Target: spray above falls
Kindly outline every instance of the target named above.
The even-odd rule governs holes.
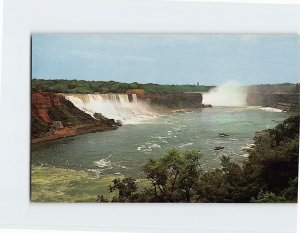
[[[246,106],[247,88],[240,85],[236,82],[232,81],[229,81],[222,85],[212,89],[206,93],[203,93],[203,103],[206,104],[210,104],[214,106],[226,106],[230,107],[235,106]]]
[[[65,98],[70,101],[74,104],[74,106],[87,113],[93,117],[95,113],[100,113],[107,118],[116,120],[120,121],[124,124],[133,124],[138,123],[156,116],[156,114],[152,112],[149,106],[144,103],[137,100],[136,94],[132,94],[129,100],[129,95],[125,94],[110,94],[64,94]]]

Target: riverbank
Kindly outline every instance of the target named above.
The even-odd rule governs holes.
[[[93,124],[87,124],[74,126],[61,128],[51,132],[46,133],[45,135],[33,138],[32,137],[31,143],[36,143],[53,140],[63,138],[75,136],[88,133],[101,132],[107,131],[114,130],[118,129],[120,127],[117,125],[113,125],[109,126],[107,125],[103,125],[100,123],[97,123]]]

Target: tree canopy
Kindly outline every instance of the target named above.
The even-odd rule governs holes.
[[[150,83],[144,84],[139,83],[135,82],[131,83],[126,83],[111,81],[89,81],[81,80],[49,79],[50,80],[42,79],[32,79],[32,91],[54,92],[59,93],[105,93],[126,93],[127,90],[132,89],[144,89],[146,93],[173,93],[196,92],[204,92],[208,90],[214,86],[194,85],[163,85]]]

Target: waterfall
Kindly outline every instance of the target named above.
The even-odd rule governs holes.
[[[246,106],[246,102],[247,88],[243,87],[238,83],[234,81],[227,81],[226,83],[213,89],[206,93],[203,93],[203,103],[206,104],[210,104],[214,106]]]
[[[137,102],[137,95],[135,94],[133,94],[132,97],[133,98],[133,102]]]
[[[109,93],[111,94],[64,94],[65,98],[73,103],[75,107],[85,112],[94,117],[94,113],[100,113],[104,116],[110,119],[114,119],[120,121],[124,124],[135,124],[154,117],[157,115],[152,112],[149,106],[142,102],[138,101],[136,94],[132,94],[132,101],[130,102],[127,94],[115,94]]]

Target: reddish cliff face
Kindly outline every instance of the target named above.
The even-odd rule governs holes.
[[[58,138],[72,136],[84,133],[102,131],[110,130],[118,128],[121,125],[112,120],[103,117],[100,119],[95,119],[88,114],[75,107],[71,102],[67,100],[61,95],[53,93],[41,92],[32,92],[32,101],[31,105],[32,109],[31,130],[33,141],[31,142],[36,142],[55,139]]]
[[[39,119],[42,123],[46,124],[50,124],[51,123],[51,119],[49,115],[49,111],[52,107],[56,107],[61,105],[61,100],[63,97],[53,93],[52,93],[33,92],[32,95],[32,100],[31,104],[32,110],[32,117]]]

